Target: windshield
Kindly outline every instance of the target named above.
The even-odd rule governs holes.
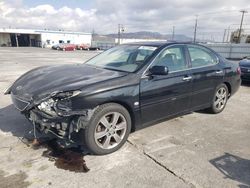
[[[147,46],[127,45],[122,45],[115,47],[108,50],[93,58],[86,62],[86,64],[93,65],[95,66],[113,70],[128,72],[134,72],[139,69],[148,57],[152,55],[152,54],[157,48],[158,47],[151,46]]]

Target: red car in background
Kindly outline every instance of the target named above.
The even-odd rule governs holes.
[[[75,44],[72,44],[66,43],[64,44],[63,44],[59,46],[59,50],[68,51],[75,51],[77,47]]]
[[[89,44],[78,44],[77,47],[78,50],[89,50],[90,46]]]

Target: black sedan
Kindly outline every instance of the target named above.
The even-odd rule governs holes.
[[[54,135],[59,138],[86,146],[92,154],[107,154],[115,151],[123,145],[131,132],[163,120],[193,111],[207,109],[212,113],[220,113],[225,108],[228,98],[236,92],[241,84],[240,69],[238,64],[230,63],[212,50],[200,45],[187,43],[154,43],[139,43],[120,45],[104,52],[83,64],[50,66],[37,68],[28,72],[15,81],[13,85],[6,90],[5,94],[11,94],[12,100],[16,108],[28,118],[34,124],[34,130]]]
[[[250,57],[244,57],[240,62],[239,64],[241,69],[241,77],[243,81],[250,81]]]

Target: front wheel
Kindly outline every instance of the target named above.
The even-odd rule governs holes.
[[[212,113],[216,114],[222,112],[224,109],[227,103],[228,98],[228,94],[229,94],[227,86],[224,84],[222,84],[218,86],[215,93],[213,100],[213,104],[212,105],[208,110]]]
[[[114,103],[108,103],[110,104],[105,104],[98,107],[94,113],[89,123],[89,125],[84,131],[84,137],[85,143],[88,149],[94,154],[101,155],[111,153],[119,149],[126,141],[131,130],[131,118],[129,112],[122,106],[118,104]]]

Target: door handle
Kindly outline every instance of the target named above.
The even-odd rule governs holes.
[[[190,76],[185,76],[185,78],[184,76],[182,80],[185,81],[189,81],[193,78]]]
[[[218,74],[222,74],[224,72],[222,70],[218,70],[214,73]]]

